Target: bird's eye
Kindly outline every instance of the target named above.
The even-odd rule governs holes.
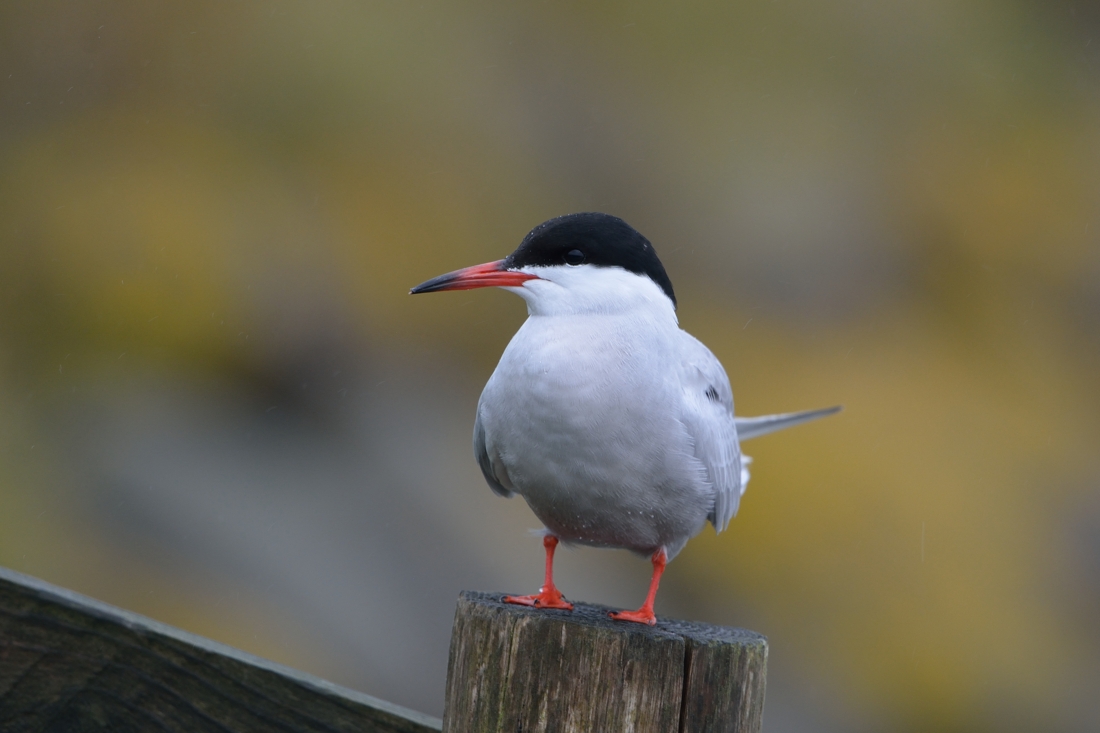
[[[577,249],[575,249],[566,253],[564,256],[565,263],[572,266],[577,266],[583,264],[585,260],[585,256],[583,252]]]

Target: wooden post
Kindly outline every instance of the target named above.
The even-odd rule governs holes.
[[[758,733],[762,722],[767,650],[766,638],[751,631],[660,618],[655,627],[609,620],[607,607],[577,603],[573,612],[535,609],[500,602],[502,594],[466,592],[460,595],[452,634],[443,725],[444,733],[517,733],[611,731],[678,733],[702,731]]]

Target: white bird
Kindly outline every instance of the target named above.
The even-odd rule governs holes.
[[[504,597],[509,602],[546,608],[572,609],[552,580],[553,555],[558,542],[627,549],[651,558],[653,573],[647,598],[639,610],[612,613],[614,619],[654,624],[653,602],[664,567],[709,520],[720,533],[736,513],[748,480],[747,458],[740,453],[741,441],[831,414],[840,408],[749,418],[734,417],[731,386],[721,363],[706,346],[679,328],[673,287],[650,242],[620,218],[600,213],[578,213],[552,219],[534,228],[508,258],[451,272],[414,287],[411,294],[499,286],[525,299],[529,315],[504,352],[479,401],[474,430],[474,454],[489,486],[500,496],[521,495],[545,527],[546,578],[537,595]]]

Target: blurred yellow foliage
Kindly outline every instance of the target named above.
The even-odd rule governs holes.
[[[1100,679],[1100,635],[1078,612],[1097,605],[1098,546],[1100,278],[1098,59],[1100,16],[1064,3],[781,3],[421,4],[103,3],[10,2],[0,15],[0,148],[0,562],[324,674],[327,653],[279,636],[280,611],[247,597],[190,592],[189,570],[134,555],[93,510],[91,459],[94,405],[113,405],[139,381],[228,384],[226,394],[291,393],[345,351],[476,388],[523,317],[522,305],[504,293],[452,294],[448,300],[406,298],[408,286],[445,271],[505,256],[529,228],[557,213],[597,209],[623,216],[654,241],[677,288],[683,325],[713,348],[730,372],[740,415],[845,404],[845,412],[823,424],[748,444],[754,480],[728,535],[697,538],[670,571],[716,622],[757,624],[838,701],[831,725],[894,730],[1086,730],[1100,721],[1088,680]],[[410,398],[407,411],[426,431],[450,418]],[[455,535],[487,532],[456,523]]]

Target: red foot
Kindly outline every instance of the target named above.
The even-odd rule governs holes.
[[[546,535],[543,540],[546,555],[545,574],[544,584],[537,595],[521,596],[506,596],[502,599],[504,602],[541,608],[548,608],[568,610],[573,610],[573,605],[565,600],[554,584],[552,570],[554,553],[559,540],[554,535]]]
[[[667,554],[663,546],[655,552],[651,559],[653,566],[653,573],[648,594],[641,608],[636,611],[627,611],[613,612],[608,615],[614,620],[626,621],[656,625],[656,617],[653,611],[654,602],[660,579],[667,564]]]
[[[652,610],[644,608],[634,611],[627,611],[613,612],[608,615],[614,620],[642,623],[652,626],[656,624],[656,617]]]
[[[539,594],[535,595],[519,596],[504,596],[503,601],[507,603],[530,606],[540,608],[545,608],[569,610],[573,610],[573,604],[565,601],[561,593],[555,588],[541,590]]]

